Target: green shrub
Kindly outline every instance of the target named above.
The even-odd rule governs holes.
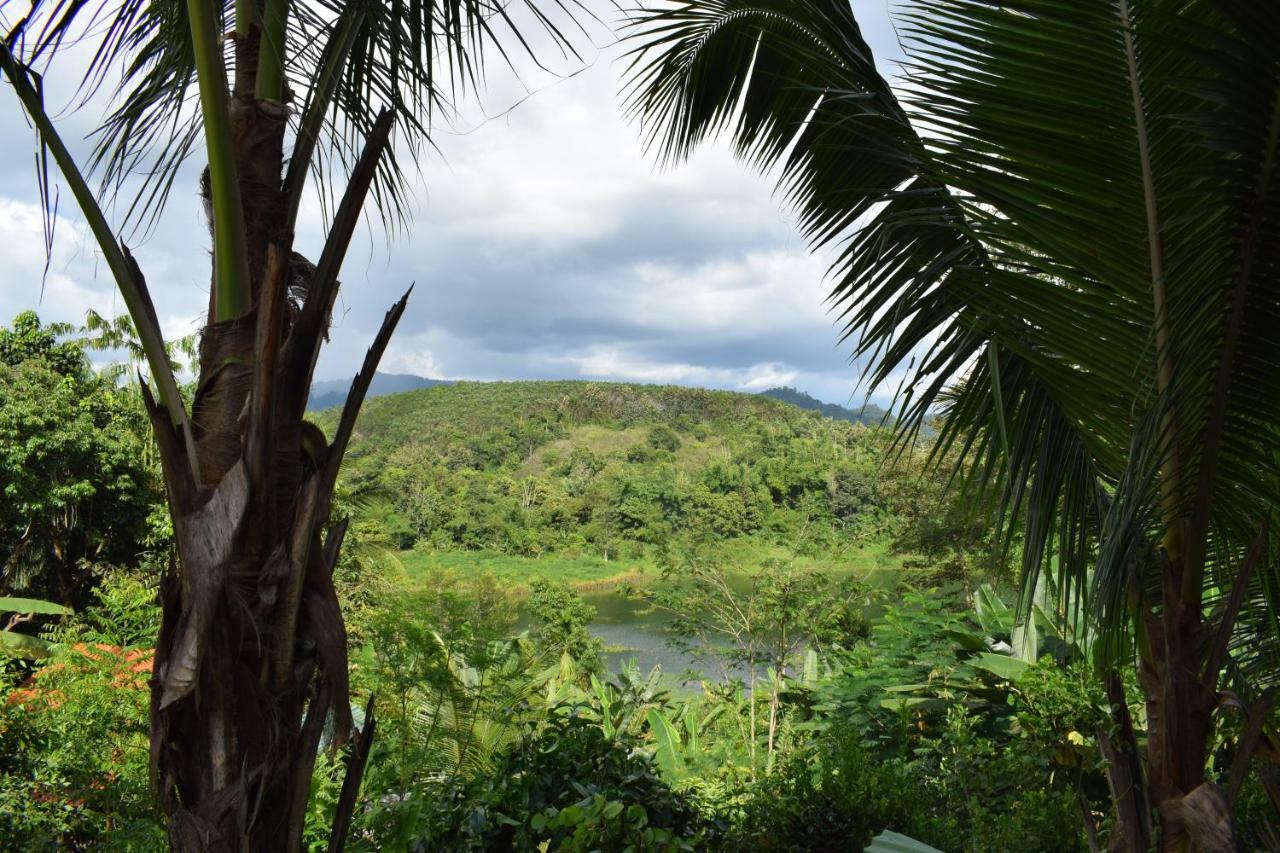
[[[682,443],[677,433],[665,424],[658,424],[651,429],[648,436],[648,445],[655,450],[664,450],[673,453],[680,448]]]
[[[638,850],[702,850],[715,835],[716,827],[703,820],[696,810],[658,776],[637,739],[627,736],[608,739],[595,721],[585,718],[571,708],[559,708],[540,726],[529,726],[515,746],[498,761],[492,772],[466,780],[451,780],[413,793],[427,802],[419,848],[426,850],[552,850],[561,851],[622,850],[629,844]]]
[[[154,593],[133,577],[107,577],[98,593],[99,604],[51,635],[60,644],[57,652],[24,678],[11,671],[0,689],[0,842],[6,849],[37,850],[82,849],[109,843],[112,850],[165,850],[165,830],[148,788],[148,683],[152,666],[151,639],[155,633]]]
[[[937,761],[879,757],[863,746],[854,732],[838,732],[822,738],[796,753],[755,788],[733,833],[734,844],[743,849],[766,851],[859,850],[877,833],[888,828],[947,851],[1071,851],[1085,849],[1075,798],[1067,791],[1038,787],[1037,777],[1013,750],[996,750],[991,744],[937,742]]]

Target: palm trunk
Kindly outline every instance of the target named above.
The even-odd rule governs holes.
[[[380,116],[349,185],[317,269],[293,254],[283,182],[286,109],[253,93],[260,34],[254,26],[236,42],[237,72],[229,109],[249,275],[250,311],[239,316],[220,316],[216,274],[202,346],[189,452],[159,407],[150,405],[166,472],[179,564],[166,578],[152,692],[152,767],[175,851],[299,851],[314,762],[327,719],[332,721],[335,747],[354,739],[330,849],[342,847],[372,734],[371,712],[362,731],[352,733],[344,624],[331,579],[346,524],[338,525],[323,539],[336,474],[360,404],[406,299],[392,308],[355,382],[332,445],[303,416],[316,354],[328,325],[338,269],[390,131],[391,115]],[[215,242],[227,238],[215,228]]]
[[[1163,653],[1142,655],[1138,675],[1145,697],[1147,716],[1147,750],[1146,773],[1151,806],[1161,817],[1160,849],[1165,851],[1200,850],[1235,850],[1225,803],[1205,774],[1216,695],[1204,685],[1200,672],[1204,664],[1198,607],[1193,612],[1174,603],[1175,609],[1159,622],[1149,617],[1147,630],[1162,647]]]
[[[1212,732],[1218,669],[1206,673],[1207,641],[1203,626],[1201,574],[1207,525],[1193,531],[1186,515],[1189,481],[1183,457],[1190,443],[1184,431],[1187,420],[1175,395],[1178,355],[1172,334],[1164,252],[1164,228],[1153,174],[1151,144],[1147,128],[1142,72],[1128,0],[1119,0],[1117,7],[1121,22],[1146,217],[1155,345],[1155,376],[1161,406],[1159,500],[1164,537],[1155,559],[1161,560],[1161,597],[1158,614],[1149,601],[1138,608],[1136,631],[1139,649],[1139,676],[1147,711],[1147,786],[1152,809],[1161,816],[1160,848],[1166,851],[1232,851],[1235,847],[1226,803],[1206,776],[1209,738]]]
[[[202,337],[198,383],[189,417],[170,369],[153,305],[139,266],[112,232],[93,194],[50,120],[29,71],[0,40],[0,63],[81,207],[137,327],[160,399],[143,385],[174,524],[176,553],[162,584],[162,619],[151,686],[151,770],[157,795],[168,818],[170,845],[177,851],[299,851],[312,772],[322,733],[331,719],[335,747],[354,740],[330,838],[330,849],[342,849],[375,725],[371,704],[360,732],[352,732],[344,625],[331,577],[347,523],[327,527],[333,484],[363,398],[409,293],[389,311],[352,386],[332,444],[303,417],[315,361],[329,324],[341,264],[390,134],[394,115],[385,110],[375,121],[331,226],[318,267],[292,253],[292,230],[302,179],[361,12],[353,9],[334,22],[323,73],[302,123],[306,138],[295,148],[287,181],[282,172],[287,110],[277,98],[258,98],[255,87],[261,38],[254,3],[237,3],[235,84],[229,93],[219,43],[220,12],[209,0],[187,0],[210,166],[202,184],[214,240],[209,319]],[[275,50],[282,50],[284,5],[273,3]]]

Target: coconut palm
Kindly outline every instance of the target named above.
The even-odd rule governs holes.
[[[569,48],[564,27],[577,11],[574,0],[510,3],[493,0],[134,0],[32,0],[0,46],[0,66],[37,130],[45,206],[55,209],[46,179],[54,166],[73,195],[124,298],[151,374],[144,393],[159,447],[177,542],[177,561],[162,591],[164,619],[157,645],[151,711],[153,768],[173,847],[180,850],[298,850],[317,748],[329,716],[339,745],[354,739],[331,845],[341,848],[372,734],[372,719],[353,734],[343,622],[330,577],[346,525],[328,526],[331,492],[359,407],[408,295],[392,306],[356,379],[331,442],[302,417],[317,355],[327,333],[343,259],[369,193],[383,217],[397,223],[406,213],[399,156],[416,156],[428,142],[433,118],[483,78],[486,54],[532,50],[520,28],[539,27],[541,41]],[[179,393],[142,272],[102,209],[123,210],[122,228],[147,228],[164,208],[183,161],[200,153],[207,158],[200,189],[211,229],[212,273],[207,317],[201,332],[198,381],[190,412]],[[79,94],[109,99],[109,108],[84,171],[73,158],[43,104],[42,74],[66,75],[64,54],[89,58]],[[315,175],[331,226],[315,264],[294,250],[294,229],[308,176]],[[84,174],[96,172],[105,190],[95,195]],[[342,192],[330,191],[330,178],[348,175]]]
[[[960,482],[1007,532],[1021,529],[1024,608],[1042,573],[1071,609],[1090,613],[1098,630],[1096,664],[1119,699],[1118,670],[1134,666],[1145,698],[1147,742],[1140,767],[1122,701],[1107,738],[1119,818],[1112,844],[1143,850],[1157,828],[1164,849],[1231,849],[1229,810],[1253,759],[1276,762],[1267,692],[1280,676],[1280,567],[1268,528],[1280,490],[1277,445],[1280,423],[1280,251],[1280,5],[1239,0],[917,0],[897,17],[907,56],[900,85],[892,89],[876,66],[847,0],[673,0],[635,13],[629,106],[652,147],[667,161],[680,160],[710,135],[727,132],[741,157],[773,175],[811,244],[833,252],[831,299],[870,385],[897,384],[904,443],[935,410],[944,414],[934,458],[961,457]],[[1233,766],[1209,772],[1209,746],[1223,713],[1244,717]],[[1278,801],[1274,767],[1260,767]]]

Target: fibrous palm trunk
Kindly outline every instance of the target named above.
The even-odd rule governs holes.
[[[162,455],[177,543],[177,560],[163,586],[163,622],[157,646],[151,705],[153,774],[169,823],[170,844],[177,850],[277,851],[299,849],[314,763],[329,718],[335,747],[354,739],[331,846],[341,848],[372,733],[372,717],[354,734],[348,691],[345,629],[331,578],[346,523],[333,525],[323,539],[336,474],[362,398],[409,294],[391,309],[355,381],[332,444],[303,417],[316,355],[325,335],[337,287],[336,275],[379,159],[386,147],[393,117],[385,112],[374,124],[316,268],[294,253],[287,225],[283,146],[287,113],[283,104],[254,97],[252,72],[259,40],[256,30],[236,43],[238,72],[230,107],[235,160],[243,204],[252,309],[241,316],[217,320],[214,296],[203,337],[189,439],[146,394]]]

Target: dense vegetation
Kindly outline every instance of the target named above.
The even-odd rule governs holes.
[[[405,168],[457,103],[484,81],[485,52],[538,59],[535,43],[577,58],[591,11],[579,2],[276,0],[91,3],[35,0],[0,42],[0,69],[38,135],[37,171],[50,248],[61,174],[130,313],[144,385],[135,399],[29,315],[3,337],[4,584],[60,599],[7,596],[0,796],[9,839],[24,847],[153,846],[162,835],[180,851],[344,847],[531,849],[847,848],[887,825],[947,847],[1215,851],[1279,846],[1280,548],[1271,530],[1279,500],[1280,66],[1280,6],[1244,0],[915,0],[898,13],[905,85],[885,79],[848,0],[672,0],[627,10],[627,110],[658,157],[678,162],[716,135],[776,183],[806,241],[833,254],[831,302],[871,389],[898,388],[898,439],[932,439],[927,468],[913,450],[886,456],[882,436],[773,416],[732,397],[695,399],[659,389],[566,388],[560,401],[463,388],[453,414],[370,421],[362,461],[334,494],[361,402],[410,294],[389,310],[339,419],[326,434],[305,418],[315,361],[329,330],[343,261],[368,197],[387,221],[407,216]],[[181,165],[201,142],[208,162],[199,188],[208,221],[210,289],[193,389],[180,389],[141,268],[118,235],[161,215]],[[511,571],[622,557],[645,565],[611,581],[664,618],[669,637],[707,667],[679,675],[605,667],[589,602],[543,576],[513,585]],[[83,58],[80,105],[113,80],[88,166],[102,180],[96,193],[60,135],[40,82],[67,53]],[[294,233],[308,175],[316,177],[328,228],[315,265],[295,250]],[[902,557],[899,572],[838,571],[844,543],[867,541]],[[443,553],[500,559],[508,576],[443,571]],[[141,793],[142,675],[148,671],[150,800]],[[970,501],[961,515],[934,477],[943,470]],[[1009,559],[1016,559],[1017,608],[1006,607]],[[173,528],[156,522],[160,479]],[[418,560],[407,578],[389,542]]]
[[[355,515],[334,578],[349,621],[357,721],[371,709],[380,721],[352,831],[356,849],[720,849],[805,850],[855,849],[888,828],[946,850],[1083,850],[1112,831],[1104,763],[1097,741],[1108,733],[1108,698],[1089,670],[1088,638],[1056,628],[1054,596],[1042,590],[1029,623],[1003,600],[1011,579],[992,548],[911,455],[887,458],[884,434],[759,397],[682,388],[574,383],[460,383],[376,399],[362,421],[334,513]],[[34,614],[10,627],[43,640],[10,659],[0,702],[0,830],[22,848],[162,849],[165,831],[147,788],[146,688],[158,624],[156,551],[168,541],[141,528],[114,559],[82,562],[87,594],[70,617]],[[608,579],[666,617],[667,641],[688,650],[697,671],[682,673],[606,667],[592,607],[572,587],[585,579]],[[0,418],[26,411],[29,404],[10,390],[56,351],[102,394],[119,394],[85,367],[81,348],[20,317],[30,345],[3,377]],[[311,849],[323,849],[341,788],[342,750],[321,752],[305,836]],[[1268,844],[1266,793],[1251,779],[1236,810],[1237,828],[1249,843]],[[85,490],[127,508],[134,493],[116,493],[113,478]],[[126,416],[122,433],[145,448],[143,427]],[[1229,751],[1241,732],[1225,725],[1220,748]],[[34,584],[58,574],[52,564],[35,572]],[[1131,684],[1125,693],[1138,720],[1141,705]],[[138,400],[123,395],[121,412],[137,412]],[[0,597],[10,612],[33,604]]]
[[[893,496],[875,474],[884,453],[885,436],[761,397],[689,388],[578,382],[462,383],[369,400],[352,443],[344,475],[347,488],[368,498],[399,547],[483,549],[534,557],[546,554],[592,555],[607,560],[634,558],[681,541],[754,537],[810,556],[876,536]],[[319,422],[331,430],[336,412],[325,412]]]
[[[84,565],[134,564],[144,546],[162,544],[167,537],[156,467],[137,395],[94,373],[82,345],[65,339],[70,328],[43,326],[34,312],[20,314],[9,328],[0,327],[0,513],[0,594],[16,593],[78,606],[87,603],[92,580]]]

